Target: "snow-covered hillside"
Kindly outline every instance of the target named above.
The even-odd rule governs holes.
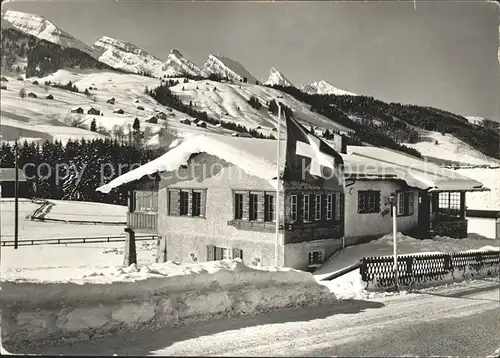
[[[294,86],[281,72],[274,68],[273,69],[272,67],[268,80],[263,84],[272,86],[274,85],[286,87],[294,87]]]
[[[405,143],[405,145],[418,150],[422,155],[430,160],[436,160],[445,164],[455,164],[481,166],[496,166],[500,165],[500,160],[488,157],[459,139],[450,134],[443,135],[438,132],[424,130],[419,128],[415,128],[419,133],[419,143]]]
[[[183,83],[169,88],[187,104],[192,103],[195,109],[202,111],[206,111],[209,116],[223,120],[242,124],[250,128],[256,128],[261,127],[262,134],[271,134],[277,123],[277,116],[269,112],[267,103],[272,100],[280,101],[293,110],[295,117],[308,126],[313,125],[321,128],[336,129],[343,132],[351,132],[348,128],[333,122],[329,119],[315,112],[310,111],[310,106],[297,100],[291,96],[274,89],[263,86],[246,83],[223,83],[207,80],[201,81],[191,81],[185,84]],[[259,110],[254,108],[247,102],[254,95],[264,106]]]
[[[132,73],[152,75],[159,78],[162,74],[162,68],[163,62],[146,51],[128,42],[111,38],[103,35],[93,46],[97,52],[103,53],[99,57],[100,61],[109,65],[115,68],[121,69]]]
[[[302,85],[300,89],[304,92],[311,94],[326,94],[343,95],[347,95],[356,96],[357,94],[340,89],[327,82],[323,80],[318,81],[314,81],[311,85]]]
[[[84,124],[89,128],[91,121],[95,118],[97,126],[112,131],[116,124],[123,129],[124,134],[128,134],[128,125],[132,126],[134,119],[139,118],[142,130],[149,128],[153,140],[150,145],[158,144],[158,135],[162,128],[168,127],[170,131],[181,137],[210,132],[229,134],[233,132],[222,128],[217,128],[208,124],[207,129],[180,123],[183,119],[193,119],[188,115],[157,104],[152,98],[144,93],[145,87],[153,88],[159,85],[161,80],[142,76],[102,70],[61,70],[49,76],[37,80],[39,84],[32,84],[32,80],[18,81],[13,77],[7,76],[7,90],[2,90],[1,105],[1,124],[2,140],[12,141],[18,138],[31,141],[44,140],[60,140],[65,142],[69,139],[78,139],[84,137],[88,139],[105,137],[104,135],[85,129],[74,127],[75,123]],[[79,89],[79,93],[69,91],[44,85],[45,81],[61,84],[65,84],[70,81]],[[157,110],[167,115],[167,120],[160,119],[157,124],[145,122],[155,114]],[[20,98],[19,93],[22,87],[28,93],[34,93],[38,98]],[[86,114],[91,107],[101,110],[101,116]],[[81,106],[85,114],[71,113],[71,109]],[[86,96],[83,91],[91,87],[90,95]],[[110,98],[115,98],[115,104],[106,103]],[[122,109],[124,114],[113,113]],[[53,99],[45,99],[47,95],[52,95]]]
[[[208,75],[213,74],[221,76],[229,79],[235,82],[243,82],[246,77],[248,83],[256,84],[259,81],[252,75],[238,62],[229,58],[219,55],[209,54],[208,58],[204,65],[204,70]]]
[[[195,76],[206,77],[206,73],[198,66],[189,60],[184,57],[178,49],[172,49],[165,63],[163,64],[162,69],[163,74],[169,77],[177,77],[185,75]]]
[[[94,50],[92,48],[65,31],[60,29],[50,21],[41,16],[18,11],[8,10],[2,16],[3,19],[15,28],[21,31],[47,41],[66,47],[75,48],[92,55],[95,55]],[[2,28],[4,28],[4,21],[2,21]]]

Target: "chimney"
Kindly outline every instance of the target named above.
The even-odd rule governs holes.
[[[340,153],[347,154],[347,141],[344,135],[339,134],[335,133],[333,139],[333,149]]]

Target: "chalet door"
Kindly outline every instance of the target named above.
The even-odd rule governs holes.
[[[424,233],[428,231],[430,227],[430,198],[427,192],[423,191],[420,191],[419,194],[418,217],[418,231]]]

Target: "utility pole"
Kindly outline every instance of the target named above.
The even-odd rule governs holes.
[[[14,155],[15,155],[14,161],[15,163],[14,167],[15,171],[15,181],[14,185],[15,199],[15,207],[14,230],[14,249],[18,249],[18,223],[19,209],[18,204],[19,198],[19,188],[18,165],[18,143],[16,140],[15,145],[15,151]]]
[[[277,161],[276,166],[277,164],[276,183],[276,193],[275,214],[276,218],[275,219],[276,226],[275,249],[275,266],[279,268],[279,241],[280,237],[279,232],[280,225],[279,222],[280,200],[279,192],[281,182],[280,181],[280,150],[281,142],[280,144],[281,124],[281,107],[278,102],[278,113],[277,136]]]
[[[394,272],[394,276],[395,288],[398,292],[399,288],[398,268],[397,253],[397,194],[393,193],[390,198],[392,209],[393,236],[393,248],[394,264],[393,268]]]

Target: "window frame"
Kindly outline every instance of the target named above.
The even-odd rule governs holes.
[[[357,214],[373,214],[380,213],[380,208],[381,190],[359,190],[358,195]],[[370,208],[370,198],[374,198],[373,204],[373,208]],[[360,202],[362,202],[364,206],[360,207]],[[361,198],[364,200],[361,201]]]
[[[133,212],[142,213],[158,213],[159,206],[158,205],[158,190],[133,190]],[[149,203],[146,207],[144,198],[145,199],[144,195],[146,192],[148,195],[148,201]],[[143,207],[138,209],[138,203],[143,205]],[[140,194],[139,196],[138,198],[138,194]]]
[[[322,195],[320,194],[315,194],[314,213],[314,220],[317,221],[321,221],[322,213]]]
[[[290,220],[292,223],[296,223],[298,220],[298,196],[295,194],[291,194],[290,197]]]
[[[318,267],[324,264],[325,260],[325,250],[323,249],[316,249],[308,251],[308,267]],[[319,254],[320,258],[319,262],[314,260],[314,255],[315,253]],[[311,259],[312,257],[312,261]]]
[[[327,195],[326,193],[326,220],[332,220],[333,218],[333,195],[332,193],[328,193]]]
[[[302,207],[303,213],[302,218],[303,222],[311,222],[310,203],[310,194],[304,194],[302,199]],[[306,214],[307,212],[307,216]]]

